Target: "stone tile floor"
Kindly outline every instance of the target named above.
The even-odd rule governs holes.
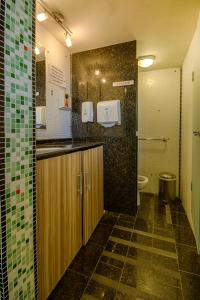
[[[141,204],[135,217],[127,215],[106,212],[86,246],[81,248],[79,252],[58,284],[50,296],[48,300],[62,300],[66,299],[75,300],[81,299],[86,300],[104,299],[109,300],[156,300],[160,299],[171,300],[200,300],[200,257],[197,253],[193,234],[181,203],[178,201],[172,205],[161,205],[156,196],[148,194],[143,194]]]

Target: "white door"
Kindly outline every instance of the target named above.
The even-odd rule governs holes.
[[[192,213],[195,233],[197,245],[198,250],[200,251],[200,63],[196,63],[194,68],[193,79],[193,128],[192,155]]]

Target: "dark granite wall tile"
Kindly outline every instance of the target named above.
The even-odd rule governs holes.
[[[46,104],[46,65],[45,60],[41,61],[36,62],[36,92],[40,94],[36,96],[36,106],[45,106]]]
[[[137,206],[136,200],[137,190],[137,140],[136,136],[137,124],[137,72],[136,49],[136,41],[125,43],[78,53],[72,55],[72,91],[73,97],[72,104],[72,126],[73,138],[99,139],[105,143],[104,150],[104,163],[105,209],[112,211],[135,215]],[[106,129],[96,123],[96,105],[99,101],[108,100],[114,100],[118,98],[121,102],[122,120],[122,125]],[[94,123],[84,124],[81,121],[81,103],[88,100],[94,102]],[[113,87],[112,83],[118,81],[133,80],[136,82],[133,86],[121,87]],[[100,70],[100,76],[95,76],[95,70]],[[101,78],[106,78],[106,84],[102,83]]]

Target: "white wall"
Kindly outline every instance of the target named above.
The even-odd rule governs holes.
[[[158,141],[138,141],[138,173],[142,175],[146,175],[150,181],[144,192],[158,193],[158,174],[161,172],[171,172],[177,176],[177,196],[178,194],[179,168],[179,144],[180,110],[180,68],[169,68],[171,69],[166,69],[151,71],[139,72],[138,89],[138,133],[139,137],[151,137],[160,138],[165,137],[171,139],[166,143]]]
[[[38,44],[46,49],[46,109],[47,129],[38,129],[36,135],[38,139],[67,138],[71,138],[71,112],[63,111],[58,108],[64,105],[64,93],[70,94],[70,54],[68,49],[63,45],[49,32],[44,28],[41,24],[37,23],[36,30],[36,40]],[[48,79],[48,67],[49,63],[54,65],[62,70],[64,69],[66,73],[67,88],[65,89],[55,85],[51,84]]]
[[[194,36],[187,54],[184,61],[182,71],[182,159],[181,182],[181,197],[182,201],[190,222],[193,227],[191,207],[192,203],[191,185],[192,179],[192,135],[193,113],[193,91],[192,72],[194,71],[194,67],[198,60],[200,62],[200,16],[199,19]]]

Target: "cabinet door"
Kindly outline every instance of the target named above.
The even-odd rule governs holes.
[[[97,225],[103,214],[103,205],[104,201],[103,196],[103,146],[91,149],[90,149],[83,152],[83,162],[84,180],[83,215],[83,228],[84,226],[83,235],[83,241],[84,245],[86,244]]]
[[[38,267],[40,300],[46,299],[53,289],[80,248],[82,243],[82,215],[81,176],[81,153],[75,153],[48,159],[38,161],[37,166],[37,232],[38,254]]]
[[[82,245],[82,183],[81,160],[81,154],[78,152],[66,155],[61,157],[62,171],[63,177],[61,181],[62,183],[62,195],[66,195],[61,200],[61,217],[60,232],[62,233],[61,246],[61,258],[62,262],[61,265],[63,266],[62,273],[64,272],[71,262],[75,256]]]

